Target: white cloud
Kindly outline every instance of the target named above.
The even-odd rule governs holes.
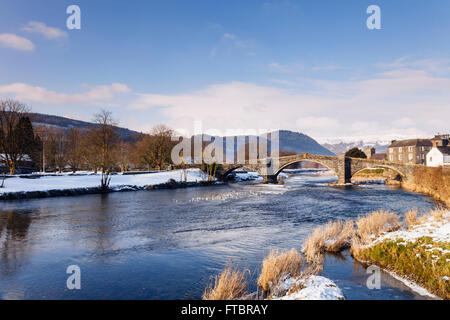
[[[0,34],[0,46],[1,46],[22,51],[33,51],[35,48],[34,44],[29,40],[23,37],[14,34],[6,33],[2,33],[4,34]]]
[[[237,39],[237,36],[233,34],[229,33],[225,33],[223,36],[224,39],[230,39],[234,40],[232,39]]]
[[[389,70],[358,81],[346,81],[310,80],[310,85],[314,90],[310,92],[298,89],[286,89],[241,82],[234,82],[212,85],[197,91],[170,95],[150,94],[140,94],[137,100],[130,104],[132,108],[143,110],[156,107],[173,128],[185,128],[191,130],[193,121],[201,119],[204,127],[213,128],[224,131],[228,129],[272,129],[283,128],[305,132],[315,138],[373,136],[391,138],[412,136],[426,137],[436,132],[448,131],[448,123],[437,119],[450,119],[450,78],[440,76],[428,71],[402,68]]]
[[[93,87],[85,93],[76,93],[72,94],[60,93],[55,92],[42,87],[34,86],[24,83],[12,83],[12,84],[0,86],[0,94],[11,95],[16,99],[49,104],[85,104],[94,103],[115,98],[117,94],[127,93],[131,90],[124,84],[118,83],[114,83],[110,85],[102,85]]]
[[[42,35],[48,39],[54,39],[63,38],[67,37],[68,33],[58,28],[48,26],[44,23],[43,22],[31,21],[24,27],[21,29],[32,33],[42,34],[40,35]]]

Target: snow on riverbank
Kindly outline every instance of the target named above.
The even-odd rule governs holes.
[[[276,288],[275,292],[279,292],[282,293],[270,298],[274,300],[346,300],[340,288],[331,280],[322,276],[311,275],[305,278],[294,278],[288,277]]]
[[[24,177],[12,177],[6,179],[4,188],[0,188],[0,194],[25,192],[61,190],[65,190],[100,187],[101,174],[92,174],[77,174],[73,175],[69,174],[40,175],[36,175],[35,179],[33,175],[28,175]],[[120,190],[128,186],[143,187],[150,185],[157,185],[166,183],[172,179],[178,182],[184,182],[184,174],[182,170],[176,170],[172,171],[167,171],[139,174],[117,174],[111,176],[110,187],[114,190]],[[198,169],[189,169],[185,171],[187,177],[186,182],[199,182],[203,180],[204,174]]]
[[[436,299],[440,298],[449,299],[450,289],[449,283],[450,277],[449,271],[450,259],[450,212],[437,209],[418,219],[416,215],[410,215],[406,219],[409,223],[408,229],[402,229],[385,233],[378,236],[372,236],[368,243],[361,246],[354,251],[355,258],[366,264],[378,264],[388,273],[414,291],[424,296],[428,296]],[[382,251],[382,256],[378,253]]]
[[[435,242],[445,243],[450,243],[450,212],[446,212],[441,217],[437,218],[432,215],[426,217],[424,222],[414,226],[412,226],[407,230],[401,230],[387,233],[375,239],[371,242],[369,246],[372,246],[385,240],[396,240],[403,239],[402,243],[405,245],[409,242],[413,242],[422,237],[430,237]],[[449,254],[450,250],[443,250],[439,248],[442,254]],[[432,251],[432,246],[428,250]]]

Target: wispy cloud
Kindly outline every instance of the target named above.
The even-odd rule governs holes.
[[[48,39],[56,39],[65,38],[68,36],[67,32],[55,27],[50,27],[45,24],[46,23],[35,21],[30,21],[27,25],[22,28],[22,30],[33,33],[36,33],[41,35]]]
[[[67,93],[58,93],[38,86],[34,86],[24,83],[12,83],[12,84],[0,86],[0,94],[12,96],[16,99],[49,104],[95,104],[100,102],[114,99],[118,94],[131,92],[127,85],[119,83],[114,83],[110,85],[102,85],[93,87],[89,90],[83,93],[65,94]]]
[[[233,34],[229,33],[225,33],[223,36],[224,39],[233,39],[231,40],[237,39],[237,36]]]
[[[253,50],[255,47],[255,43],[250,40],[245,40],[241,38],[237,35],[229,32],[226,32],[222,34],[220,41],[217,45],[212,48],[210,52],[212,56],[216,56],[217,53],[223,52],[230,53],[234,50],[239,51],[237,50],[245,51],[247,55],[255,56],[257,54]]]
[[[29,40],[23,37],[19,36],[15,34],[7,33],[2,33],[4,34],[0,34],[0,46],[12,49],[23,51],[33,51],[35,48],[34,43]]]

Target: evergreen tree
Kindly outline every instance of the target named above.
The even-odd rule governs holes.
[[[366,154],[361,150],[359,148],[355,147],[347,151],[345,154],[346,157],[359,158],[367,158]]]

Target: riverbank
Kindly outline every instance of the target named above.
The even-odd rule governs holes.
[[[0,189],[0,200],[30,199],[37,198],[91,194],[96,194],[116,192],[161,189],[170,189],[209,185],[216,183],[207,180],[204,173],[198,169],[186,169],[188,170],[159,171],[144,173],[136,173],[116,174],[112,175],[109,189],[106,191],[100,187],[101,174],[91,173],[61,174],[34,174],[9,177],[5,180],[4,187]]]
[[[443,299],[450,299],[450,213],[442,210],[435,210],[419,219],[414,211],[408,213],[405,218],[406,227],[395,231],[385,232],[364,241],[356,241],[352,243],[352,254],[354,258],[364,263],[375,264],[401,278],[411,288],[426,294],[425,290]]]
[[[414,169],[414,177],[413,181],[409,181],[405,183],[402,183],[402,187],[407,190],[412,192],[416,192],[426,194],[432,197],[436,200],[440,201],[444,203],[450,207],[450,168],[434,167],[425,167],[419,166]]]
[[[326,226],[317,227],[303,245],[302,252],[310,263],[322,264],[324,252],[338,252],[349,248],[354,259],[366,265],[376,264],[420,294],[446,299],[450,299],[450,211],[436,209],[419,218],[416,211],[409,211],[405,216],[403,222],[399,215],[389,211],[376,211],[355,221],[350,220],[329,222]]]

